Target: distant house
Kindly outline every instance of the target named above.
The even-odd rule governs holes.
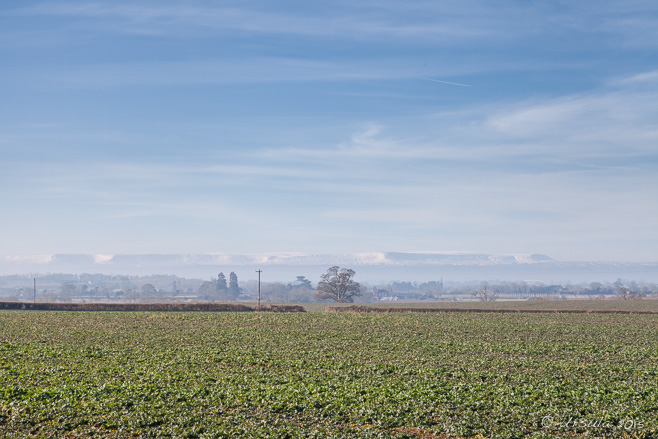
[[[380,289],[376,287],[372,287],[372,299],[376,301],[380,300],[384,300],[384,298],[389,297],[391,296],[391,292],[385,289]]]

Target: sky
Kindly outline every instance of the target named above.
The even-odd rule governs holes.
[[[276,252],[345,253],[380,251],[472,251],[510,254],[541,253],[563,261],[658,261],[658,4],[654,0],[581,2],[504,0],[416,1],[177,1],[157,0],[36,1],[2,2],[0,17],[0,255],[67,253],[204,253],[255,254]]]

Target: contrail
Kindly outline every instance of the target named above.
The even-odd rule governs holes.
[[[464,84],[460,83],[451,82],[433,79],[431,78],[422,77],[418,77],[418,79],[420,79],[435,82],[446,84],[459,86],[466,87],[471,87],[471,85]]]

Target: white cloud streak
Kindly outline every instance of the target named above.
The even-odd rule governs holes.
[[[423,68],[406,59],[343,59],[323,60],[254,56],[246,58],[232,57],[220,60],[190,61],[158,61],[102,63],[75,65],[63,65],[46,72],[26,72],[25,75],[41,86],[48,84],[73,88],[113,87],[131,85],[147,86],[230,84],[259,83],[276,83],[346,81],[378,81],[414,79]],[[432,72],[447,76],[460,75],[472,71],[467,67],[441,67]]]
[[[422,77],[418,77],[418,79],[444,84],[451,85],[466,87],[471,87],[471,85],[464,84],[460,83],[446,81],[429,78]]]

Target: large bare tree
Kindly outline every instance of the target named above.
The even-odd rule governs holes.
[[[498,297],[498,291],[494,288],[490,286],[488,282],[484,281],[480,283],[477,291],[471,294],[476,297],[480,300],[484,302],[491,302],[495,301]]]
[[[321,276],[321,279],[316,288],[317,293],[316,297],[321,300],[328,299],[332,299],[339,303],[353,302],[355,297],[361,295],[360,287],[359,283],[352,280],[355,274],[354,270],[342,268],[334,266],[327,270],[327,273]]]

